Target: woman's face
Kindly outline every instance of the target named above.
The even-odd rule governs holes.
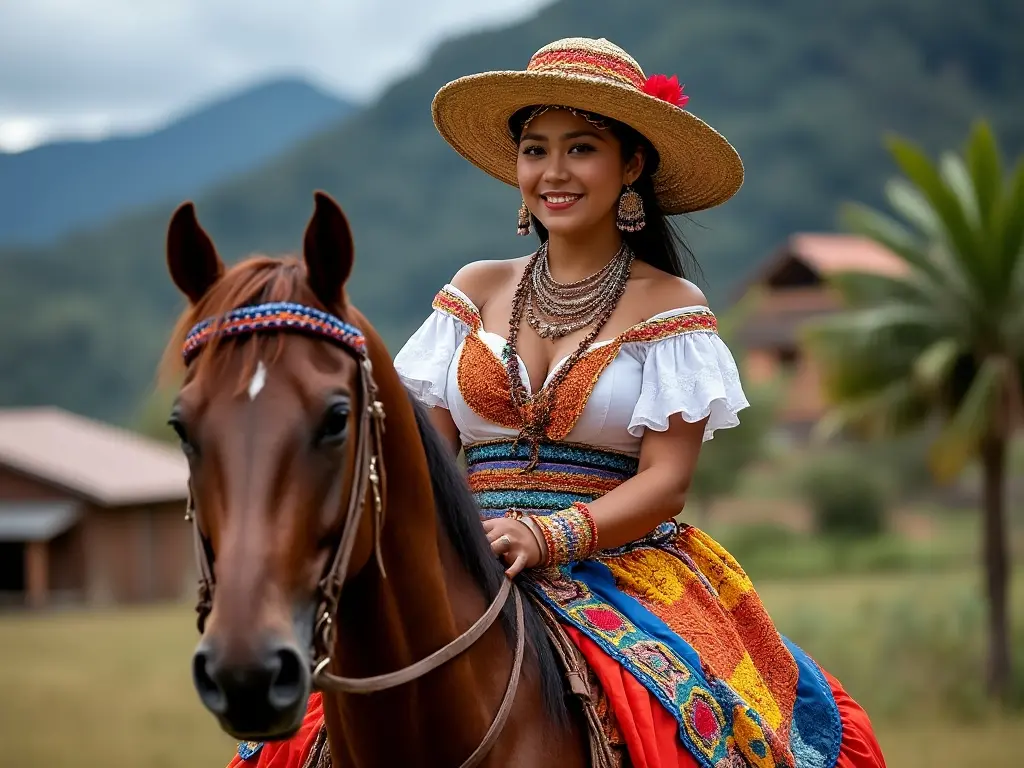
[[[569,236],[596,227],[613,225],[623,184],[630,184],[639,176],[643,161],[641,150],[627,161],[623,161],[621,144],[610,130],[597,128],[585,119],[566,110],[554,109],[541,114],[527,125],[520,140],[517,164],[518,182],[524,200],[530,210],[552,235]]]

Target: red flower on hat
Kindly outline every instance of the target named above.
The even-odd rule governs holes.
[[[688,103],[689,96],[683,94],[683,86],[679,82],[677,76],[668,77],[662,74],[655,74],[648,78],[643,88],[644,93],[682,108]]]

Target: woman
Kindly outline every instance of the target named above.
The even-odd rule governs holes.
[[[675,78],[646,77],[631,56],[607,41],[576,38],[554,42],[535,54],[525,72],[490,72],[455,80],[437,93],[432,110],[439,133],[470,162],[520,190],[519,234],[536,230],[542,244],[529,258],[469,263],[438,293],[430,315],[395,358],[396,369],[413,395],[431,407],[432,422],[456,452],[463,448],[491,547],[520,581],[554,608],[595,674],[610,710],[609,726],[632,766],[884,766],[883,758],[866,715],[832,678],[776,631],[743,570],[719,545],[697,529],[676,523],[703,440],[739,423],[737,413],[747,406],[734,359],[716,333],[716,320],[699,289],[683,278],[679,254],[665,215],[706,209],[729,200],[742,183],[743,165],[728,141],[683,108],[687,101]],[[320,712],[314,703],[307,720],[313,733]]]

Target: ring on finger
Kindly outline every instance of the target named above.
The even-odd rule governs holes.
[[[507,534],[500,536],[497,540],[498,542],[502,542],[504,546],[503,551],[507,553],[512,547],[512,542],[509,536]]]

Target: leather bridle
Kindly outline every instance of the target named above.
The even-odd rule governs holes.
[[[368,678],[341,677],[328,671],[336,630],[335,616],[364,511],[370,496],[373,511],[375,556],[382,575],[386,579],[381,548],[386,502],[384,495],[385,471],[382,459],[385,416],[362,332],[333,315],[303,305],[278,303],[236,309],[220,321],[206,320],[196,325],[186,338],[183,354],[187,366],[202,345],[215,336],[237,336],[266,331],[304,332],[335,342],[359,361],[360,399],[352,484],[344,527],[338,545],[317,587],[317,608],[310,656],[313,686],[322,691],[355,694],[368,694],[393,688],[416,680],[462,654],[484,635],[499,617],[511,592],[516,606],[516,645],[510,679],[502,702],[481,743],[460,767],[472,768],[480,763],[497,741],[511,711],[521,675],[525,646],[525,628],[523,599],[518,588],[507,577],[485,613],[468,630],[432,654],[400,670]],[[190,484],[185,519],[191,522],[199,573],[198,627],[201,634],[212,607],[215,585],[212,550],[196,520],[197,512]]]

